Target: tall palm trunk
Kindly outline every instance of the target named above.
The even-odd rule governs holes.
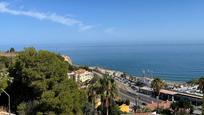
[[[159,99],[160,93],[158,93],[157,98],[157,110],[159,114]]]
[[[95,109],[96,103],[95,105],[96,98],[94,94],[93,101],[93,111],[94,115],[96,114],[96,107]]]
[[[107,96],[106,99],[106,115],[109,115],[109,104]]]
[[[151,82],[151,86],[153,89],[154,93],[158,94],[157,95],[157,98],[159,98],[161,88],[163,88],[165,84],[162,80],[159,79],[161,78],[156,78]],[[159,102],[157,99],[157,111],[159,108]]]

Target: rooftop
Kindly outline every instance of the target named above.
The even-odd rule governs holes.
[[[163,101],[159,103],[159,108],[162,108],[166,109],[170,108],[171,102],[169,101]],[[155,110],[157,107],[157,103],[156,102],[152,102],[152,103],[146,105],[146,108],[148,108],[152,110]]]
[[[177,94],[177,92],[168,90],[162,89],[161,88],[160,93],[173,95]]]
[[[152,88],[144,86],[144,87],[139,88],[141,89],[151,91],[152,91]]]
[[[76,70],[75,73],[76,74],[82,74],[86,72],[86,70],[84,69],[78,69],[80,70]]]
[[[9,57],[16,57],[17,55],[17,53],[13,52],[10,53],[0,52],[0,56]]]
[[[190,97],[201,99],[203,99],[203,97],[202,96],[192,95],[194,94],[183,93],[179,92],[178,94]]]

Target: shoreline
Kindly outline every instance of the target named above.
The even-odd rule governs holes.
[[[111,69],[97,66],[88,66],[88,68],[92,70],[96,69],[100,69],[101,71],[105,71],[110,74],[116,73],[117,74],[125,74],[129,77],[133,79],[140,79],[145,78],[150,79],[154,80],[153,79],[157,77],[155,76],[151,76],[153,77],[147,76],[142,76],[130,75],[129,73],[121,71]],[[185,84],[188,82],[186,81],[181,81],[183,82],[179,81],[175,81],[167,80],[163,79],[158,76],[158,78],[159,78],[165,82],[165,83],[170,84],[177,84],[178,85]],[[79,64],[78,66],[80,66]]]
[[[98,65],[94,66],[96,65],[91,66],[93,65],[77,64],[78,66],[91,67],[91,68],[96,67],[110,71],[120,72],[125,73],[130,76],[136,77],[140,77],[141,79],[141,77],[156,78],[160,78],[160,79],[165,81],[166,82],[171,82],[169,83],[174,82],[180,84],[186,83],[193,80],[200,78],[200,76],[188,76],[182,75],[181,77],[179,73],[179,75],[173,74],[174,75],[169,75],[168,77],[161,75],[160,75],[157,73],[153,73],[152,74],[151,69],[149,73],[147,68],[145,75],[142,74],[142,72],[141,70],[141,74],[132,74],[126,71],[125,71],[114,69],[110,67],[106,67]],[[183,77],[184,76],[186,77]]]
[[[103,68],[95,66],[93,67],[87,67],[91,70],[99,73],[103,75],[106,74],[107,74],[113,77],[114,80],[117,80],[118,78],[123,80],[123,83],[121,82],[127,89],[127,87],[131,89],[133,89],[133,86],[148,88],[152,89],[151,88],[151,82],[152,82],[154,78],[153,77],[149,78],[151,77],[135,76],[130,76],[126,73],[125,72],[126,76],[122,76],[124,75],[124,72],[113,70]],[[163,80],[166,84],[167,85],[164,89],[168,91],[172,91],[177,93],[179,94],[191,96],[193,97],[196,96],[200,98],[201,98],[202,93],[198,92],[197,88],[195,88],[199,86],[195,84],[194,85],[190,84],[186,83],[188,82],[182,82],[184,83],[173,81],[175,82]],[[135,84],[139,82],[139,83],[143,83],[144,86],[138,86]]]

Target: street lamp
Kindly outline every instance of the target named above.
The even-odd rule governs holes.
[[[8,103],[9,111],[9,115],[11,115],[10,112],[11,114],[10,107],[10,96],[5,90],[1,88],[1,89],[8,97]]]

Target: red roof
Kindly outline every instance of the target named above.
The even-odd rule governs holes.
[[[170,108],[171,102],[169,101],[163,101],[159,103],[159,108],[167,109]],[[148,105],[147,103],[146,108],[152,109],[150,110],[155,110],[157,107],[157,103],[155,102],[149,104]]]

